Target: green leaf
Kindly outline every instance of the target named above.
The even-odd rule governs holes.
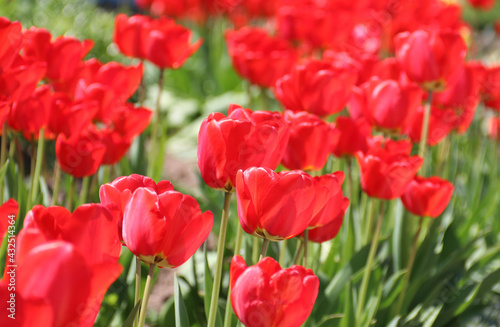
[[[184,301],[182,297],[182,292],[181,292],[178,279],[177,274],[174,274],[174,287],[175,315],[176,327],[189,327],[189,321]]]
[[[204,303],[205,312],[207,320],[209,315],[210,309],[210,304],[212,293],[213,281],[208,263],[208,258],[206,244],[205,242],[204,249],[205,262],[204,277],[204,284],[205,288]]]
[[[5,175],[7,171],[8,166],[10,161],[9,157],[1,168],[0,171],[0,179],[4,179],[5,181]]]
[[[405,274],[406,274],[406,270],[402,270],[397,273],[392,275],[391,276],[384,285],[382,293],[382,301],[379,308],[383,309],[388,307],[394,303],[403,286],[403,282]]]
[[[134,321],[139,311],[139,309],[141,305],[142,300],[140,300],[135,306],[128,316],[123,325],[123,327],[132,327],[134,323]]]

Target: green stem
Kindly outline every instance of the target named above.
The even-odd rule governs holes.
[[[303,265],[306,269],[308,266],[308,248],[309,244],[308,239],[308,230],[306,229],[303,234],[304,234],[304,250]]]
[[[136,270],[135,288],[134,307],[135,307],[140,300],[141,296],[141,262],[139,258],[135,256]],[[134,321],[134,327],[138,327],[138,317],[136,314],[136,317]]]
[[[144,75],[143,74],[139,87],[139,101],[140,107],[143,107],[144,105],[145,98],[146,92]],[[141,60],[142,65],[144,70],[144,60]]]
[[[54,164],[54,175],[53,188],[51,206],[55,206],[57,203],[59,191],[61,175],[61,170],[60,166],[57,161]]]
[[[163,86],[164,69],[160,69],[159,77],[158,82],[158,93],[155,114],[155,119],[152,126],[151,139],[151,147],[150,147],[147,176],[153,177],[155,159],[158,154],[157,147],[158,130],[160,129],[160,115],[161,97]]]
[[[270,241],[268,239],[264,239],[263,241],[262,248],[259,259],[259,261],[263,259],[265,256],[267,252],[268,246]]]
[[[79,198],[78,205],[81,205],[85,203],[87,199],[87,196],[90,182],[90,178],[89,176],[82,178],[82,184],[81,186]]]
[[[418,151],[418,155],[423,159],[425,159],[425,153],[428,135],[428,131],[430,115],[431,110],[432,96],[432,91],[428,91],[428,96],[427,103],[424,109],[424,114],[421,132],[421,138]]]
[[[294,265],[298,265],[300,260],[300,257],[304,248],[304,242],[302,241],[300,241],[300,244],[298,248],[297,247],[296,255],[294,261]]]
[[[147,307],[152,287],[153,282],[153,278],[156,266],[155,264],[151,264],[150,267],[146,282],[143,298],[142,304],[141,305],[139,321],[139,327],[143,327],[144,325],[147,312]]]
[[[368,206],[369,206],[368,213],[368,219],[367,223],[365,227],[364,236],[364,246],[366,243],[367,245],[370,240],[370,234],[372,233],[373,223],[376,211],[375,200],[374,198],[370,198]]]
[[[413,266],[417,250],[419,237],[422,229],[423,217],[420,217],[418,228],[416,233],[414,237],[412,248],[409,259],[404,280],[402,289],[397,303],[396,312],[395,316],[399,315],[403,306],[408,285],[410,279]]]
[[[252,261],[255,265],[258,261],[259,251],[259,237],[253,236],[252,242],[253,240],[252,247]]]
[[[281,243],[281,245],[279,257],[279,263],[281,267],[283,267],[285,266],[286,248],[287,239],[284,239]]]
[[[376,228],[374,237],[373,237],[368,258],[367,261],[364,272],[361,286],[360,293],[357,310],[356,311],[356,321],[359,326],[361,321],[361,316],[363,309],[370,277],[374,259],[378,246],[382,224],[384,205],[383,201],[380,206],[380,210]],[[371,199],[372,203],[374,200],[372,197]]]
[[[67,196],[66,203],[66,208],[70,211],[72,211],[73,198],[74,196],[76,184],[76,179],[72,176],[70,176],[70,181],[71,183],[70,190]]]
[[[32,205],[35,201],[38,193],[39,181],[44,154],[44,138],[45,128],[42,128],[39,132],[39,136],[36,154],[36,158],[35,169],[33,177],[33,183],[31,186],[31,197],[28,202],[28,210],[30,210]]]
[[[231,297],[231,289],[229,286],[226,303],[226,308],[224,322],[224,326],[231,326],[231,320],[233,311],[232,309],[231,300],[230,295]],[[236,242],[235,246],[234,255],[239,255],[240,253],[242,241],[243,230],[240,224],[238,223],[237,229]]]
[[[6,161],[7,153],[7,140],[8,136],[7,129],[7,123],[5,122],[3,126],[2,133],[0,149],[0,168],[4,168],[3,167]],[[0,180],[0,204],[3,204],[4,200],[4,183],[5,179],[3,178],[1,179]]]
[[[209,317],[207,327],[214,327],[215,325],[217,310],[220,288],[223,261],[226,235],[228,219],[229,215],[232,192],[225,192],[224,205],[220,227],[219,237],[217,249],[216,269],[215,272],[212,290],[212,294],[210,306]]]

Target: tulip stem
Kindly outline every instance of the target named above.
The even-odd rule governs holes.
[[[421,132],[421,137],[418,151],[418,155],[423,159],[425,159],[425,153],[428,135],[428,131],[431,108],[432,96],[432,91],[429,91],[428,94],[427,103],[424,110],[424,114]]]
[[[87,199],[87,196],[89,188],[90,177],[87,176],[82,178],[82,183],[79,196],[78,205],[81,205],[85,203]]]
[[[136,269],[135,290],[134,305],[135,307],[140,300],[141,296],[141,262],[139,258],[135,256]],[[138,316],[136,315],[134,322],[134,327],[138,327]]]
[[[259,261],[263,259],[266,255],[268,247],[270,241],[268,239],[264,239],[263,241],[262,248],[259,259]]]
[[[156,266],[155,264],[150,264],[150,267],[147,278],[144,292],[142,304],[141,305],[139,323],[138,327],[143,327],[145,322],[147,307],[152,287],[153,282],[153,278]]]
[[[224,199],[224,206],[221,219],[219,236],[217,250],[217,255],[214,279],[213,282],[212,293],[210,305],[209,317],[207,327],[213,327],[215,326],[217,310],[219,295],[221,279],[225,243],[227,227],[229,213],[232,193],[226,191]]]
[[[259,242],[259,238],[255,236],[253,236],[252,242],[253,240],[252,249],[252,262],[256,264],[258,260]]]
[[[281,245],[279,257],[279,263],[281,267],[283,267],[285,266],[286,248],[287,239],[284,239],[281,243]]]
[[[57,161],[57,159],[54,164],[54,175],[53,188],[51,205],[54,206],[57,204],[61,175],[61,168]]]
[[[69,192],[66,199],[66,208],[70,211],[72,211],[72,204],[75,191],[75,179],[74,177],[70,175],[70,181],[71,183]]]
[[[378,218],[374,237],[373,237],[370,249],[369,254],[365,268],[362,281],[356,314],[356,320],[358,327],[361,323],[361,317],[364,306],[367,291],[372,268],[374,259],[378,246],[383,218],[384,204],[386,202],[382,202],[380,206],[380,210]],[[369,199],[374,202],[373,198]]]
[[[229,287],[227,296],[226,307],[224,322],[224,327],[231,326],[231,319],[233,311],[232,309],[231,300],[230,295],[231,297],[231,288]],[[241,226],[238,222],[236,240],[235,246],[234,255],[239,255],[240,253],[242,240],[243,230]]]
[[[419,237],[422,229],[423,221],[423,217],[420,217],[418,228],[413,241],[412,248],[409,259],[404,280],[403,285],[396,308],[396,312],[395,316],[399,315],[403,306],[404,301],[408,285],[410,279],[413,266],[417,250]]]
[[[368,244],[368,243],[370,239],[370,235],[372,231],[374,218],[375,216],[376,208],[375,203],[375,199],[371,198],[368,205],[369,205],[368,214],[368,220],[365,229],[364,237],[365,239],[364,244]]]
[[[144,77],[144,73],[139,84],[139,102],[141,109],[144,105],[145,97],[146,93],[145,82]],[[144,70],[144,59],[143,60],[142,58],[141,63]]]
[[[300,241],[300,244],[297,249],[296,254],[294,261],[294,265],[298,265],[300,260],[300,257],[304,248],[304,242],[302,241]]]
[[[0,170],[4,165],[6,161],[7,153],[7,136],[8,138],[7,131],[7,124],[6,121],[3,125],[1,141],[0,152]],[[0,180],[0,204],[3,204],[4,200],[4,183],[5,179],[3,178],[1,179]]]
[[[44,154],[44,140],[45,128],[41,128],[39,132],[38,145],[37,145],[35,169],[33,177],[33,181],[31,187],[30,193],[30,197],[28,200],[28,205],[27,212],[31,209],[32,204],[35,202],[37,195],[38,191],[39,181]]]
[[[148,165],[147,174],[150,177],[154,179],[155,158],[158,155],[157,146],[158,131],[160,128],[160,116],[161,96],[163,85],[164,69],[160,69],[158,81],[158,93],[155,114],[155,119],[152,125],[152,129],[150,143],[150,148]]]
[[[308,239],[308,231],[307,229],[303,232],[304,236],[304,243],[303,241],[304,247],[303,265],[306,269],[308,266],[308,248],[309,244]]]

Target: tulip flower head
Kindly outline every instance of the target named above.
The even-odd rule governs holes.
[[[420,176],[416,176],[408,185],[405,192],[401,197],[402,202],[407,210],[414,214],[422,217],[426,216],[434,218],[438,217],[446,208],[452,196],[454,188],[452,184],[448,181],[435,176],[428,178],[424,178]]]
[[[214,220],[211,211],[202,212],[196,200],[190,196],[171,190],[159,194],[150,188],[138,187],[133,193],[124,209],[122,233],[124,243],[140,260],[148,264],[154,264],[160,267],[175,267],[179,266],[189,259],[206,239],[212,228]]]
[[[235,256],[232,260],[230,269],[231,301],[234,311],[239,320],[247,327],[300,327],[311,313],[318,293],[319,283],[318,277],[314,275],[311,269],[306,269],[301,266],[293,266],[287,269],[281,269],[280,265],[272,258],[266,257],[254,266],[248,267],[241,256]]]
[[[362,188],[369,196],[388,200],[398,198],[404,193],[407,186],[414,177],[423,163],[423,159],[418,156],[410,156],[412,145],[409,141],[404,140],[398,141],[394,141],[390,139],[376,138],[372,138],[370,147],[366,153],[358,152],[357,158],[361,173],[361,184]]]
[[[214,113],[202,122],[198,137],[198,165],[203,179],[207,185],[213,188],[228,191],[234,190],[236,174],[238,170],[256,166],[267,167],[274,169],[278,166],[284,154],[289,137],[289,129],[282,116],[277,112],[257,111],[253,112],[236,105],[230,105],[228,117],[220,113]]]
[[[236,178],[236,194],[239,219],[244,231],[262,238],[274,241],[292,238],[303,232],[309,225],[315,213],[315,191],[312,179],[309,175],[301,171],[285,171],[278,174],[269,168],[257,167],[252,167],[243,171],[238,171]]]

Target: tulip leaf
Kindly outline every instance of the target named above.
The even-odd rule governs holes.
[[[397,273],[393,274],[384,285],[382,296],[382,301],[379,308],[384,309],[395,303],[396,298],[399,294],[403,286],[403,282],[404,278],[403,278],[406,274],[406,270],[402,270]]]
[[[368,256],[369,250],[371,245],[368,244],[355,254],[348,263],[337,272],[333,279],[326,288],[325,293],[327,299],[331,305],[334,305],[346,284],[352,279],[352,277],[362,270],[365,266]],[[386,242],[386,239],[380,241],[379,249],[382,248],[382,244]]]
[[[134,321],[139,311],[139,309],[141,305],[142,300],[139,300],[139,301],[134,307],[123,324],[123,327],[132,327],[134,323]]]
[[[189,321],[185,305],[180,288],[178,279],[177,274],[174,274],[174,281],[175,315],[176,326],[179,327],[189,327]]]
[[[7,159],[3,166],[0,169],[0,179],[5,180],[5,175],[7,171],[8,166],[10,161],[10,159]]]

